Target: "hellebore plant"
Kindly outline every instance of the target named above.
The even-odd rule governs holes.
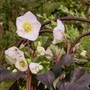
[[[17,47],[14,46],[10,48],[5,51],[5,55],[7,63],[11,65],[15,65],[16,68],[20,71],[25,72],[27,71],[26,90],[31,90],[31,85],[32,81],[31,77],[32,77],[31,73],[34,74],[39,74],[41,70],[42,73],[46,71],[43,71],[43,69],[48,68],[48,70],[50,69],[50,65],[49,65],[51,61],[45,61],[43,60],[39,62],[38,60],[42,57],[46,58],[46,60],[53,59],[51,58],[55,57],[59,59],[63,53],[63,51],[60,55],[60,53],[62,50],[61,51],[57,48],[56,50],[55,47],[53,45],[49,46],[45,51],[45,49],[42,45],[42,42],[40,41],[38,41],[38,44],[36,46],[36,50],[32,50],[33,54],[34,54],[33,58],[27,58],[25,57],[25,53],[17,48]],[[29,40],[32,41],[36,41],[39,36],[39,34],[41,26],[40,22],[37,20],[36,16],[29,11],[27,13],[22,16],[18,17],[17,17],[16,21],[17,31],[16,31],[18,35],[19,36],[28,40],[28,55],[26,56],[31,57],[30,52],[31,49],[29,45]],[[58,18],[57,22],[57,26],[54,28],[53,33],[54,38],[52,42],[54,44],[55,44],[64,39],[63,36],[64,38],[64,33],[65,29],[64,26],[60,20]],[[42,64],[45,64],[46,62],[46,66]],[[49,67],[47,66],[48,64],[49,66]]]
[[[31,41],[35,41],[38,37],[41,26],[40,22],[37,20],[36,16],[29,11],[27,13],[22,16],[18,17],[17,17],[16,21],[17,31],[16,31],[18,35],[19,36],[26,39]],[[28,64],[28,63],[24,56],[24,55],[25,54],[16,47],[14,46],[5,51],[5,54],[7,62],[8,63],[12,65],[13,64],[15,64],[15,66],[18,70],[22,71],[26,71],[28,70],[29,72],[28,68],[29,69],[30,66],[30,70],[32,73],[36,74],[39,70],[43,69],[43,66],[37,63],[32,63]],[[29,79],[31,77],[30,75],[30,71],[28,74],[28,71],[27,73],[27,90],[30,90],[31,86],[29,85],[28,84],[30,84],[31,83]],[[28,75],[29,74],[29,76]]]
[[[76,86],[78,84],[73,81],[76,80],[78,75],[77,73],[77,69],[74,70],[72,75],[71,76],[73,75],[70,82],[66,83],[61,83],[64,81],[61,81],[62,79],[66,77],[67,74],[65,74],[64,70],[72,64],[76,63],[75,62],[76,57],[82,57],[83,55],[85,60],[87,51],[83,50],[80,54],[79,52],[79,56],[76,55],[78,54],[75,54],[75,58],[73,58],[73,54],[70,53],[77,51],[77,47],[76,49],[75,45],[81,37],[78,38],[75,42],[75,44],[71,45],[70,41],[67,39],[65,31],[65,28],[61,20],[59,19],[55,20],[57,21],[57,26],[52,30],[54,31],[45,31],[48,32],[49,32],[53,34],[53,38],[51,42],[49,41],[49,37],[47,36],[39,36],[39,33],[45,32],[42,29],[41,31],[41,24],[37,19],[35,15],[29,11],[28,12],[23,15],[24,16],[17,17],[16,21],[17,31],[18,36],[22,37],[24,41],[24,43],[23,43],[17,47],[15,46],[8,48],[10,49],[5,50],[5,58],[6,62],[14,67],[18,71],[19,71],[23,72],[26,77],[25,79],[26,81],[26,90],[33,90],[33,75],[36,76],[34,79],[37,79],[35,83],[37,87],[42,83],[46,86],[51,90],[64,90],[65,87],[66,89],[66,85],[69,88],[71,84],[73,87],[75,83]],[[76,78],[74,78],[74,73],[75,75]],[[72,89],[67,89],[67,90],[71,90]],[[80,67],[79,70],[81,71]],[[87,35],[87,34],[88,33],[84,34]],[[72,66],[74,67],[73,64]]]

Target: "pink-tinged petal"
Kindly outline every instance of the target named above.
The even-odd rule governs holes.
[[[28,34],[25,34],[25,38],[29,40],[34,41],[38,38],[39,33],[29,33],[31,34],[26,35]]]
[[[53,33],[54,39],[52,43],[55,44],[59,42],[59,41],[63,39],[64,35],[64,31],[65,29],[63,24],[61,23],[63,22],[58,19],[57,22],[57,26],[54,28]]]
[[[33,28],[32,32],[38,32],[39,33],[41,27],[41,23],[38,21],[37,21],[33,23],[32,22]]]
[[[57,26],[59,30],[60,29],[63,33],[65,30],[65,28],[62,22],[62,20],[61,22],[58,18],[57,22]]]
[[[59,42],[61,40],[55,39],[54,39],[52,43],[53,44],[55,44]]]
[[[36,17],[32,12],[28,11],[28,12],[24,14],[24,17],[27,19],[25,20],[29,22],[33,22],[37,21],[37,18]]]
[[[57,39],[61,40],[63,37],[63,33],[60,31],[56,31],[58,32],[54,32],[54,38]]]
[[[19,34],[17,35],[24,38],[25,33],[23,32],[25,31],[19,30],[18,29],[16,33]]]
[[[24,58],[24,53],[16,47],[14,46],[12,47],[8,48],[10,49],[5,50],[5,59],[7,63],[11,65],[14,64],[15,64],[17,58],[22,59],[20,58]]]
[[[16,22],[17,30],[22,30],[23,29],[22,26],[23,24],[26,20],[27,19],[23,16],[19,16],[21,17],[17,17]]]

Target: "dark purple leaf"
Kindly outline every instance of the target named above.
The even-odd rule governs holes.
[[[64,83],[64,86],[60,81],[57,86],[57,90],[87,90],[85,89],[80,85],[75,83],[68,82]]]
[[[61,80],[59,81],[57,86],[57,90],[90,90],[90,73],[86,73],[88,72],[84,73],[86,72],[81,68],[77,68],[72,72],[71,77],[71,78],[70,82],[67,82],[61,83]]]
[[[72,70],[71,76],[71,80],[69,81],[74,82],[77,80],[83,75],[85,74],[85,70],[79,67],[77,68],[75,68],[73,72]]]
[[[20,78],[20,77],[24,75],[24,73],[20,72],[16,72],[14,73],[8,70],[1,65],[0,66],[0,81],[9,80],[16,80]]]
[[[65,90],[65,88],[62,82],[61,83],[60,79],[57,85],[57,90]]]
[[[80,85],[76,83],[65,83],[65,90],[87,90],[85,89]]]
[[[81,77],[80,78],[80,79],[75,82],[83,87],[81,88],[85,88],[85,90],[90,90],[90,73],[86,73]]]
[[[61,75],[63,71],[61,66],[59,62],[57,63],[53,66],[52,71],[55,75],[56,79],[59,75],[60,77],[60,73]]]
[[[53,90],[53,81],[55,80],[55,76],[53,72],[51,71],[49,71],[43,74],[38,75],[37,78],[39,81],[40,81],[50,89],[51,87]]]
[[[71,63],[74,63],[74,60],[72,55],[71,54],[67,54],[63,56],[62,57],[60,60],[60,64],[63,65],[70,66]]]

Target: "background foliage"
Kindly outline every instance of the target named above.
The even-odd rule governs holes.
[[[41,23],[45,22],[45,21],[53,19],[57,17],[74,16],[84,18],[90,18],[90,0],[0,0],[0,62],[4,60],[4,50],[16,44],[21,38],[18,37],[16,33],[16,18],[21,15],[28,11],[32,11],[38,18]],[[66,30],[66,36],[69,40],[70,43],[72,43],[75,39],[77,37],[81,34],[85,32],[90,31],[90,25],[88,23],[77,21],[65,21],[62,23],[64,23]],[[86,50],[87,52],[87,56],[90,56],[90,46],[89,48],[90,42],[90,36],[88,36],[86,37],[81,39],[78,46],[78,50],[76,52],[75,57],[78,57],[79,60],[83,58],[84,57],[80,56],[80,52],[83,50]],[[53,29],[54,26],[55,28],[56,23],[52,21],[51,25],[47,25],[41,29]],[[83,68],[84,66],[86,70],[90,71],[90,62],[88,63],[84,63]],[[49,40],[51,42],[53,37],[50,37]],[[43,34],[47,36],[49,35],[47,34]],[[85,58],[84,58],[85,60],[87,59]],[[80,66],[82,66],[81,63]],[[87,60],[86,62],[88,62]],[[46,46],[47,48],[47,45]],[[69,69],[70,71],[70,68]]]

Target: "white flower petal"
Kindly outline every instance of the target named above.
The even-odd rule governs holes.
[[[22,26],[25,21],[29,22],[33,22],[33,23],[37,21],[37,19],[34,14],[32,14],[29,10],[28,12],[23,15],[24,16],[17,17],[16,22],[17,27],[20,31],[22,28]]]
[[[52,43],[55,44],[59,42],[59,41],[63,39],[64,31],[65,30],[64,26],[60,20],[58,18],[57,23],[57,25],[54,29],[53,31],[54,39]]]
[[[8,64],[12,65],[15,64],[16,60],[16,59],[11,57],[7,55],[5,55],[5,60]]]
[[[15,66],[18,70],[22,71],[26,71],[28,69],[28,65],[26,61],[26,60],[19,59],[15,62]],[[25,64],[23,66],[19,64],[22,62]]]
[[[38,38],[39,33],[28,33],[30,34],[25,34],[25,36],[24,37],[29,40],[34,41]]]
[[[54,31],[54,38],[60,40],[63,38],[63,32],[61,33],[58,29],[55,33]]]
[[[26,20],[27,19],[23,16],[19,16],[21,17],[17,17],[16,22],[17,30],[22,30],[23,29],[22,26],[23,24]]]
[[[54,39],[52,43],[53,44],[55,44],[59,42],[61,40]]]
[[[20,57],[18,56],[23,56],[24,53],[17,48],[18,47],[13,46],[13,47],[8,48],[10,49],[5,50],[5,54],[13,58]]]
[[[35,32],[27,33],[22,32],[24,31],[19,30],[17,31],[18,35],[19,36],[25,38],[29,40],[34,41],[38,38],[39,33]]]
[[[41,27],[41,23],[38,21],[35,22],[31,24],[33,24],[33,28],[32,32],[39,32]]]
[[[25,33],[21,30],[17,30],[18,37],[19,36],[24,38],[25,36],[24,37]]]
[[[24,58],[24,53],[16,47],[14,46],[6,50],[5,51],[5,55],[7,63],[10,62],[13,64],[15,64],[16,59],[18,58],[21,59],[19,58]]]
[[[43,69],[43,66],[38,63],[35,63],[31,62],[29,66],[30,69],[33,74],[37,74],[39,71]]]
[[[37,54],[42,55],[46,54],[45,53],[45,49],[42,47],[41,46],[37,46],[37,51],[36,49]]]
[[[62,32],[64,32],[65,28],[61,20],[58,19],[57,21],[57,25]]]
[[[37,20],[36,16],[31,12],[29,11],[22,16],[26,17],[26,21],[33,22],[37,21]]]

